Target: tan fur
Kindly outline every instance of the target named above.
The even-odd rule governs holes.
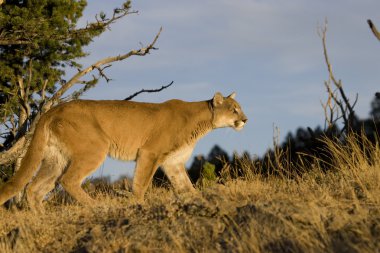
[[[241,129],[247,120],[239,105],[234,99],[234,93],[225,98],[220,93],[216,93],[210,101],[190,102],[172,100],[161,103],[146,103],[126,101],[102,101],[80,100],[70,102],[57,106],[42,116],[37,126],[30,146],[22,162],[19,170],[14,177],[0,188],[0,205],[16,194],[31,181],[27,188],[27,198],[31,208],[38,208],[45,195],[53,189],[57,180],[69,194],[82,204],[90,204],[94,201],[81,189],[81,182],[99,167],[107,155],[122,160],[136,160],[136,167],[133,185],[133,194],[142,201],[145,192],[157,168],[161,165],[177,192],[190,191],[194,189],[186,173],[185,164],[191,155],[197,141],[213,129],[223,127],[232,127],[237,130]]]

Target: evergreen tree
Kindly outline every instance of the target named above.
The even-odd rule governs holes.
[[[376,122],[380,121],[380,93],[376,93],[376,95],[374,99],[371,103],[371,110],[370,114],[374,121],[375,120]]]

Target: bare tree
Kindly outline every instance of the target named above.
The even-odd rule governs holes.
[[[325,103],[321,102],[325,115],[325,126],[328,130],[338,123],[339,120],[342,120],[343,127],[340,134],[345,134],[349,132],[355,124],[356,118],[354,108],[358,100],[358,95],[357,93],[355,99],[352,105],[343,88],[343,84],[341,80],[336,79],[332,69],[332,65],[330,62],[327,49],[326,40],[328,22],[326,20],[323,27],[319,27],[318,33],[322,40],[325,61],[329,75],[328,80],[324,82],[328,95],[327,101]]]

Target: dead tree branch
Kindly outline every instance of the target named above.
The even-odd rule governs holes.
[[[139,91],[124,99],[125,100],[130,100],[137,96],[138,95],[145,92],[148,93],[159,92],[171,86],[174,82],[175,81],[171,81],[168,85],[164,85],[160,88],[156,89],[143,89]]]
[[[86,68],[80,71],[75,75],[67,82],[62,85],[62,86],[43,107],[44,111],[49,110],[53,105],[59,101],[63,94],[75,84],[80,83],[80,78],[84,76],[95,69],[100,70],[103,65],[106,65],[117,61],[121,61],[132,56],[144,56],[152,50],[157,50],[154,46],[159,37],[162,30],[162,26],[159,31],[156,35],[153,41],[147,46],[141,48],[137,50],[132,50],[127,53],[123,55],[112,57],[105,58]],[[101,76],[105,74],[103,73]]]
[[[325,116],[325,129],[327,124],[327,128],[332,128],[336,119],[336,116],[334,116],[339,114],[338,109],[336,104],[333,100],[333,97],[336,96],[332,90],[331,86],[331,82],[325,81],[325,85],[328,96],[326,103],[323,103],[321,100],[321,104],[323,108]]]
[[[7,164],[11,163],[17,159],[17,158],[21,157],[24,151],[26,144],[26,138],[25,136],[21,138],[17,141],[17,142],[13,144],[11,148],[6,151],[0,152],[0,164]]]
[[[327,90],[328,94],[328,98],[326,104],[321,103],[325,111],[326,123],[328,124],[329,128],[336,124],[339,119],[343,119],[344,126],[341,133],[348,132],[353,126],[356,117],[355,115],[354,106],[356,105],[358,98],[358,93],[353,104],[351,104],[344,91],[342,81],[336,79],[332,69],[332,66],[329,59],[326,42],[327,26],[327,21],[325,21],[324,27],[320,27],[318,33],[322,40],[324,56],[328,71],[329,75],[329,79],[325,83]],[[335,90],[332,89],[331,82],[335,88]],[[340,108],[340,113],[335,109]],[[327,110],[331,111],[328,114]]]
[[[368,19],[367,22],[371,30],[376,38],[380,41],[380,34],[376,27],[371,20],[372,19]]]

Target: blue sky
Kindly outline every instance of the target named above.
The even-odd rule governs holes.
[[[194,155],[208,153],[213,145],[218,144],[230,153],[234,151],[241,153],[246,150],[253,155],[261,155],[272,145],[274,125],[280,129],[280,139],[284,138],[287,132],[294,131],[300,126],[309,126],[313,128],[324,123],[323,111],[320,102],[326,99],[324,83],[328,76],[323,56],[322,44],[317,32],[318,26],[328,19],[327,41],[330,58],[336,77],[342,79],[346,92],[353,99],[357,92],[360,98],[355,109],[360,117],[367,117],[374,92],[380,91],[380,44],[371,33],[366,22],[369,17],[380,27],[380,1],[376,0],[321,0],[317,1],[305,0],[252,0],[154,1],[141,0],[132,2],[133,9],[140,12],[136,15],[130,15],[114,24],[111,29],[95,40],[86,50],[90,55],[81,61],[85,66],[102,58],[122,54],[151,42],[162,25],[163,31],[156,45],[159,49],[144,57],[135,57],[113,64],[112,68],[107,69],[107,73],[113,80],[108,84],[104,81],[85,95],[82,99],[122,99],[142,88],[157,88],[174,80],[174,85],[161,93],[140,95],[134,100],[160,102],[174,98],[190,101],[210,99],[217,90],[227,95],[233,91],[237,92],[237,97],[249,119],[244,131],[236,132],[231,129],[220,129],[211,133],[200,141],[194,151]],[[90,0],[81,21],[82,25],[94,19],[94,15],[102,11],[109,13],[124,1],[112,1]],[[114,179],[119,173],[131,175],[133,166],[108,160],[95,175],[112,175]]]

